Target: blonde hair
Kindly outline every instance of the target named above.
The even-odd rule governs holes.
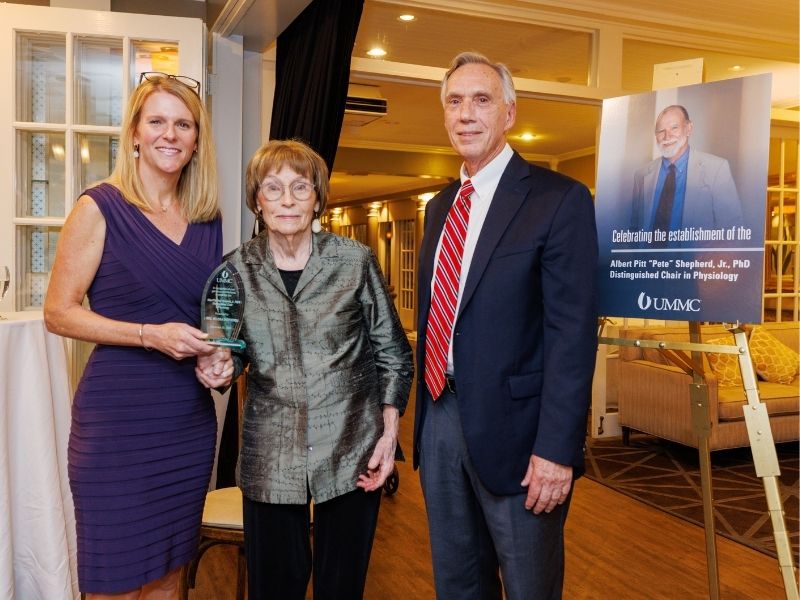
[[[117,187],[127,202],[145,211],[150,211],[138,169],[138,161],[133,155],[135,134],[144,104],[151,94],[160,91],[172,94],[182,101],[191,113],[197,127],[197,151],[183,169],[178,182],[177,192],[182,214],[190,222],[212,221],[219,213],[219,198],[215,151],[208,114],[197,93],[187,86],[172,78],[161,77],[143,81],[132,93],[127,104],[121,129],[120,146],[114,170],[105,181]]]
[[[324,213],[328,198],[329,190],[328,169],[326,163],[318,153],[300,140],[271,140],[262,145],[255,153],[249,162],[246,171],[246,202],[248,207],[253,213],[257,213],[258,207],[257,197],[261,182],[270,173],[279,171],[286,165],[300,175],[309,179],[314,185],[316,192],[316,199],[319,204],[318,216]]]

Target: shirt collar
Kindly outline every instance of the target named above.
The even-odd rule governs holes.
[[[513,150],[507,142],[501,152],[472,177],[469,177],[463,164],[462,163],[460,175],[462,184],[469,178],[479,198],[491,198],[498,184],[501,177],[513,155]]]
[[[687,151],[675,162],[676,171],[682,173],[686,170],[688,163],[690,151],[690,148],[687,147]],[[665,158],[662,158],[662,169],[667,170],[669,167],[669,160]]]

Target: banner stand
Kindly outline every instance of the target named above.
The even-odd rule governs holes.
[[[780,472],[766,406],[760,401],[746,333],[739,323],[724,325],[734,336],[736,345],[715,345],[701,343],[700,322],[690,321],[689,326],[690,342],[679,342],[600,337],[598,341],[603,344],[657,349],[672,363],[691,375],[690,396],[693,427],[697,435],[706,546],[709,598],[719,600],[719,577],[714,520],[709,440],[711,431],[711,422],[703,353],[737,354],[747,400],[743,411],[756,473],[763,483],[778,556],[778,561],[787,600],[800,600],[791,550],[778,483]]]

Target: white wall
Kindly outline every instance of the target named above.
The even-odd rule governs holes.
[[[223,37],[217,34],[212,34],[212,70],[211,103],[212,125],[216,147],[220,190],[220,202],[223,219],[223,251],[227,252],[239,246],[241,242],[241,228],[242,166],[243,106],[244,52],[241,36]]]

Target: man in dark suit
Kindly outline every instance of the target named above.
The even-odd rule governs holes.
[[[501,599],[504,591],[508,600],[560,598],[563,579],[563,531],[574,480],[582,471],[586,421],[596,349],[595,273],[597,249],[593,202],[586,186],[554,172],[529,164],[506,143],[505,135],[514,124],[516,111],[514,84],[507,68],[473,52],[456,56],[442,83],[446,127],[453,147],[464,160],[460,180],[442,191],[428,203],[419,270],[418,377],[413,460],[419,467],[428,516],[437,597],[444,600]],[[467,229],[460,243],[457,231]],[[462,225],[450,228],[449,219]]]

